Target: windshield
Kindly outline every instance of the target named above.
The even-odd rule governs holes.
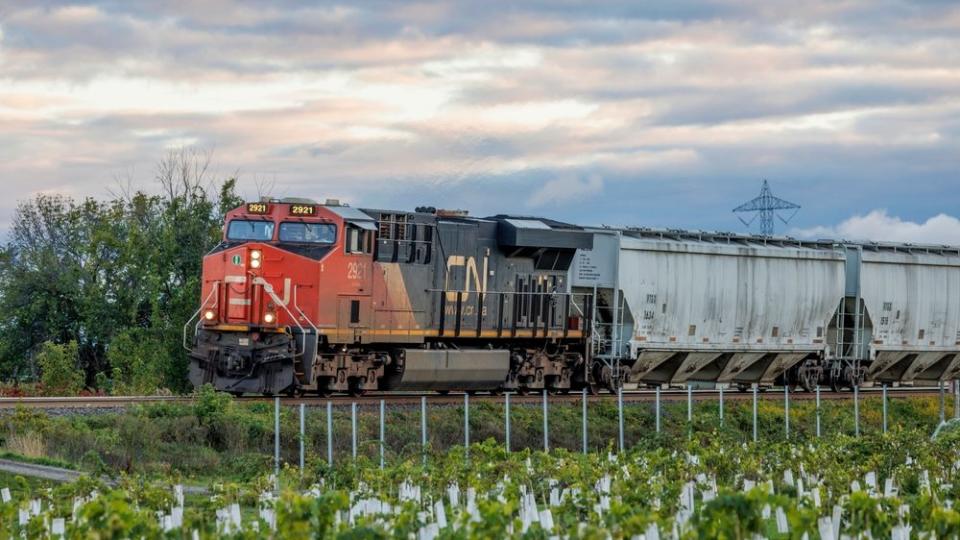
[[[227,233],[228,240],[237,240],[268,241],[272,240],[275,227],[274,223],[269,221],[255,220],[235,220],[230,222]]]
[[[334,244],[336,237],[336,225],[328,223],[313,223],[291,222],[280,223],[279,238],[281,242],[307,243],[320,244]]]

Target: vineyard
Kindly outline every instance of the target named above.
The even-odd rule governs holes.
[[[825,434],[816,438],[810,428],[810,410],[798,405],[790,438],[784,436],[776,408],[767,403],[761,410],[761,442],[750,443],[747,404],[729,404],[726,425],[717,424],[716,411],[701,403],[690,426],[680,405],[666,408],[664,432],[658,435],[649,430],[646,407],[629,408],[629,450],[618,453],[611,428],[616,422],[615,409],[592,406],[591,427],[600,433],[587,454],[576,450],[576,407],[551,409],[557,437],[552,452],[537,451],[538,407],[516,408],[516,445],[510,453],[497,438],[498,410],[479,406],[470,423],[481,443],[466,448],[456,444],[459,410],[453,406],[432,411],[430,425],[436,446],[421,454],[413,442],[416,410],[394,412],[387,464],[378,466],[376,445],[364,444],[355,461],[339,446],[332,466],[321,452],[309,452],[304,470],[295,467],[295,444],[286,446],[280,476],[273,476],[269,453],[270,407],[242,407],[217,394],[206,394],[191,406],[156,405],[116,414],[52,418],[24,411],[2,418],[7,448],[25,433],[32,433],[39,447],[56,448],[57,433],[83,434],[91,447],[77,446],[72,454],[49,451],[34,459],[59,460],[98,474],[117,469],[109,465],[128,463],[129,474],[55,485],[0,475],[0,537],[195,538],[646,538],[842,538],[952,538],[960,533],[960,515],[954,507],[960,495],[960,429],[948,424],[937,430],[936,400],[902,400],[891,407],[899,421],[885,434],[879,428],[875,403],[864,402],[864,430],[860,437],[852,435],[843,405],[824,405]],[[205,452],[208,469],[200,474],[198,462],[182,458],[192,452]],[[296,417],[284,410],[285,440],[291,439]],[[122,439],[137,432],[143,444],[128,449]],[[311,424],[309,447],[325,437]],[[361,418],[361,428],[376,426],[370,414]],[[229,463],[246,455],[243,468],[231,469]],[[257,433],[240,440],[237,430]]]
[[[957,476],[960,465],[960,431],[944,431],[934,441],[914,431],[859,438],[837,436],[799,445],[784,442],[730,445],[722,438],[705,435],[674,447],[616,453],[525,452],[509,453],[491,442],[455,450],[425,466],[415,459],[381,469],[364,460],[332,469],[318,466],[301,479],[298,469],[284,468],[279,478],[266,476],[244,484],[216,484],[211,495],[185,496],[182,486],[126,478],[113,488],[88,479],[52,488],[27,487],[21,480],[3,489],[0,516],[4,537],[84,537],[96,530],[99,538],[210,538],[223,536],[241,538],[367,537],[374,538],[545,538],[554,536],[584,538],[748,538],[757,533],[772,538],[839,538],[843,535],[880,538],[952,538],[960,533],[960,513],[951,507],[960,495]]]

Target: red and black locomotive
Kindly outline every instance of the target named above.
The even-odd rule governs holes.
[[[352,208],[332,200],[320,205],[308,200],[284,199],[250,203],[227,214],[222,243],[203,259],[202,302],[194,326],[196,333],[190,352],[190,379],[196,385],[211,383],[220,390],[236,393],[363,393],[369,390],[563,391],[587,387],[595,378],[589,357],[587,332],[590,297],[570,294],[568,271],[576,250],[592,247],[592,235],[574,226],[538,218],[501,216],[474,219],[463,212],[436,211],[430,208],[412,212]]]

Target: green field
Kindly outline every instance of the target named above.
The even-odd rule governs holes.
[[[273,479],[273,407],[269,404],[242,404],[225,395],[204,391],[193,404],[151,405],[113,413],[57,416],[21,409],[0,419],[0,432],[6,457],[30,456],[30,461],[71,467],[115,478],[116,488],[88,479],[64,485],[0,476],[0,487],[10,487],[12,500],[0,506],[0,530],[7,536],[43,537],[61,517],[68,537],[82,537],[90,531],[114,531],[101,537],[189,538],[234,535],[244,538],[359,537],[432,538],[551,537],[623,538],[660,536],[749,538],[753,533],[782,538],[818,537],[821,527],[839,527],[848,533],[870,530],[875,538],[905,531],[933,531],[939,539],[960,533],[960,514],[951,508],[960,495],[960,433],[949,427],[931,439],[940,417],[937,398],[891,399],[888,433],[883,434],[880,401],[871,397],[860,402],[860,436],[855,438],[851,403],[824,400],[820,413],[823,437],[815,437],[816,412],[812,401],[792,402],[790,438],[785,431],[782,400],[760,401],[758,443],[752,443],[751,401],[727,401],[722,426],[716,402],[696,402],[691,423],[684,402],[664,404],[662,433],[655,433],[652,403],[625,406],[625,453],[616,451],[618,416],[614,399],[589,404],[590,453],[581,454],[581,404],[551,404],[549,411],[550,453],[543,453],[543,417],[540,405],[512,405],[511,453],[504,448],[504,411],[501,403],[473,403],[470,410],[470,440],[482,442],[463,449],[463,409],[454,405],[429,408],[427,452],[420,451],[420,407],[387,407],[384,470],[379,467],[379,409],[360,407],[357,461],[351,455],[349,406],[334,409],[334,466],[326,462],[326,408],[308,408],[306,427],[306,469],[299,471],[298,409],[284,407],[281,422],[283,468],[279,479]],[[176,500],[173,485],[206,486],[210,493]]]

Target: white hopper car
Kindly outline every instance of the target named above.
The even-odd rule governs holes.
[[[960,249],[951,247],[855,243],[825,240],[811,241],[689,231],[593,228],[593,249],[578,251],[570,272],[570,283],[575,292],[595,292],[591,354],[610,364],[610,373],[624,383],[659,384],[725,383],[743,388],[786,381],[809,389],[820,383],[838,389],[867,381],[900,382],[949,380],[960,377]]]

